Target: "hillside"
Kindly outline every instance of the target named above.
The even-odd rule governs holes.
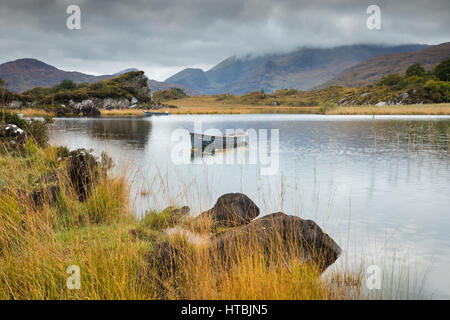
[[[4,63],[0,65],[0,78],[4,79],[8,84],[8,89],[15,92],[22,92],[37,87],[50,87],[64,80],[70,80],[77,83],[91,83],[111,78],[113,77],[112,75],[96,76],[75,72],[64,71],[36,59],[32,59],[26,58]]]
[[[205,94],[214,94],[223,93],[242,94],[263,89],[267,92],[273,92],[282,88],[309,89],[330,80],[346,69],[359,63],[366,59],[377,55],[396,52],[413,52],[429,47],[425,45],[407,45],[390,47],[371,45],[352,45],[326,49],[302,48],[289,53],[258,56],[232,57],[228,58],[206,72],[200,69],[187,68],[167,79],[167,82],[183,85]]]
[[[341,73],[335,78],[319,86],[321,88],[334,85],[345,86],[362,86],[379,81],[382,77],[388,74],[399,73],[404,73],[409,66],[414,63],[420,63],[426,70],[430,70],[440,62],[450,57],[450,42],[430,47],[416,52],[402,53],[395,53],[379,55],[368,59],[358,64],[347,69]]]

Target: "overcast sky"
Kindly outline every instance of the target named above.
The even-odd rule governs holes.
[[[84,0],[39,0],[35,1],[15,0],[0,0],[0,63],[25,57],[36,58],[64,70],[74,70],[92,74],[108,74],[132,67],[144,70],[151,79],[163,80],[186,67],[196,67],[207,69],[233,54],[257,54],[288,51],[302,46],[327,47],[359,43],[395,44],[416,43],[437,44],[450,41],[450,0],[393,0],[367,1],[345,0],[341,1],[263,0],[142,0],[138,1]],[[375,3],[381,7],[381,30],[370,30],[366,27],[367,7]],[[81,13],[81,30],[70,30],[65,26],[68,15],[65,8],[72,4],[80,5]]]

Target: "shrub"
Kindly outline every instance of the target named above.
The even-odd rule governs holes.
[[[425,83],[425,79],[423,77],[416,75],[411,75],[413,76],[409,76],[401,80],[398,85],[402,88],[410,88],[423,85]]]
[[[183,89],[179,88],[170,88],[170,89],[158,91],[153,94],[153,100],[156,101],[163,101],[179,99],[183,98],[187,96]]]
[[[426,72],[422,65],[419,63],[415,63],[413,64],[407,68],[406,73],[405,72],[406,77],[418,76],[420,77],[424,76],[425,72]]]
[[[59,84],[54,87],[55,89],[55,91],[64,90],[71,90],[76,88],[78,86],[71,80],[70,80],[64,79],[66,80],[62,80]]]
[[[320,104],[319,108],[319,112],[323,114],[325,114],[334,109],[337,108],[337,104],[333,102],[329,101],[327,101],[325,102]]]
[[[155,211],[151,211],[147,213],[140,223],[139,229],[145,229],[160,230],[172,227],[179,223],[181,220],[181,216],[173,212],[177,211],[170,207],[160,212]]]
[[[439,80],[444,81],[450,81],[450,59],[448,59],[443,61],[436,66],[434,70],[434,73]]]
[[[378,85],[394,86],[399,84],[403,79],[404,78],[402,75],[398,74],[390,74],[388,75],[382,77],[382,78],[378,83]]]
[[[450,82],[446,81],[442,81],[428,80],[424,86],[424,88],[426,93],[426,97],[430,99],[434,102],[439,103],[446,102],[450,102]]]

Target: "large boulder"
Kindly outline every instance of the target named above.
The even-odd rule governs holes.
[[[239,226],[248,223],[259,215],[260,211],[257,205],[247,196],[241,193],[228,193],[219,197],[214,207],[200,214],[198,220],[206,218],[210,219],[216,225],[230,227]]]
[[[210,251],[211,256],[218,258],[220,263],[228,263],[232,262],[236,259],[244,252],[253,253],[258,250],[262,250],[268,261],[281,256],[287,261],[291,258],[296,258],[307,264],[318,266],[320,271],[324,271],[329,266],[337,260],[341,253],[341,249],[333,239],[325,233],[322,230],[314,221],[302,219],[298,217],[277,212],[252,221],[251,223],[235,228],[230,229],[215,236],[212,240]]]

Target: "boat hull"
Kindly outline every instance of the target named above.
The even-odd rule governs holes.
[[[244,135],[234,136],[214,136],[195,133],[190,133],[191,141],[191,146],[193,150],[197,150],[201,148],[203,150],[206,148],[213,150],[217,149],[222,150],[228,148],[235,148],[239,146],[246,145],[245,137]]]

